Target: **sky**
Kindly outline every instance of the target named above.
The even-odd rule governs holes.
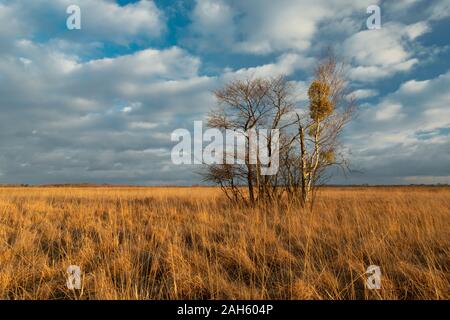
[[[393,184],[450,183],[450,0],[401,0],[391,1],[361,0],[196,0],[186,1],[40,0],[0,0],[0,167],[0,184],[102,183],[148,185],[190,185],[202,182],[194,165],[174,165],[169,154],[175,143],[171,141],[171,132],[179,127],[193,131],[193,121],[204,119],[216,102],[211,92],[232,79],[248,76],[286,76],[298,89],[298,109],[307,107],[307,90],[314,66],[323,51],[330,46],[348,62],[349,88],[358,99],[359,113],[341,136],[353,170],[349,175],[338,174],[329,182],[343,184]],[[81,8],[81,30],[68,30],[66,8],[74,4]],[[369,30],[366,25],[368,5],[381,7],[381,30]]]

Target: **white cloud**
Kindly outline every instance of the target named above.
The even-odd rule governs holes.
[[[392,120],[387,127],[383,127],[383,131],[391,129],[396,131],[400,129],[411,130],[414,132],[435,130],[442,128],[450,127],[450,93],[447,91],[450,86],[450,71],[433,79],[420,81],[414,80],[410,80],[402,84],[397,91],[383,98],[377,106],[366,109],[366,113],[365,117],[368,121],[379,120]],[[400,120],[397,116],[404,116]]]
[[[200,63],[199,59],[189,55],[183,50],[177,47],[173,47],[165,50],[147,49],[133,53],[134,54],[120,56],[116,58],[107,58],[92,60],[82,65],[80,72],[91,72],[103,77],[108,74],[116,77],[121,76],[127,78],[134,77],[132,78],[142,79],[142,77],[160,77],[164,79],[189,78],[196,75]],[[132,73],[128,72],[133,69]]]
[[[288,76],[294,74],[297,70],[306,69],[310,69],[313,65],[315,61],[313,58],[308,58],[303,56],[299,54],[291,53],[280,55],[275,62],[262,65],[255,67],[247,68],[243,68],[236,70],[225,70],[224,79],[229,79],[237,77],[271,77],[283,75]]]
[[[380,121],[384,121],[387,120],[391,121],[402,116],[401,112],[402,108],[402,104],[387,104],[380,107],[379,107],[375,114],[375,119]]]
[[[153,129],[157,127],[158,127],[158,125],[157,123],[147,122],[142,122],[136,121],[138,122],[131,122],[129,125],[130,128],[133,129]]]
[[[427,9],[429,15],[432,20],[438,20],[446,18],[450,16],[450,4],[448,0],[436,0],[433,5],[430,5]]]
[[[267,54],[291,49],[301,52],[310,48],[315,40],[314,37],[320,26],[321,22],[326,21],[335,24],[338,29],[343,22],[345,26],[358,27],[348,16],[355,12],[364,12],[368,5],[373,4],[373,0],[361,0],[356,2],[348,0],[335,1],[317,0],[281,0],[277,1],[265,0],[248,0],[244,1],[236,0],[227,1],[219,0],[197,0],[191,17],[192,21],[191,29],[197,33],[204,36],[220,47],[226,47],[235,52],[240,52],[258,54]],[[202,49],[205,47],[202,39],[198,39],[197,45]],[[218,48],[213,46],[213,50]]]
[[[122,6],[113,1],[101,0],[79,0],[75,2],[81,9],[81,30],[70,31],[65,28],[66,8],[75,3],[72,0],[57,0],[23,1],[18,0],[4,5],[0,4],[0,21],[8,21],[8,33],[4,34],[0,30],[0,38],[12,33],[13,36],[29,37],[39,34],[47,35],[51,38],[65,38],[72,42],[83,42],[87,41],[104,42],[110,41],[124,44],[157,38],[166,30],[165,19],[163,12],[159,10],[153,1],[147,0],[142,0]]]
[[[399,90],[400,92],[405,93],[417,93],[422,91],[427,88],[428,84],[429,84],[429,80],[418,81],[414,80],[410,80],[402,84]]]
[[[420,61],[413,57],[413,52],[408,51],[407,46],[411,44],[410,41],[429,30],[425,23],[419,23],[406,26],[399,24],[387,23],[379,30],[367,30],[361,31],[347,39],[344,43],[343,48],[345,55],[352,59],[354,66],[349,74],[353,79],[361,81],[372,81],[391,76],[396,73],[409,70]]]
[[[370,176],[385,181],[404,183],[410,180],[403,180],[404,177],[429,176],[431,172],[436,176],[449,174],[448,169],[448,163],[450,159],[450,134],[446,133],[450,128],[450,94],[447,90],[450,86],[450,71],[435,78],[421,81],[415,80],[406,81],[397,91],[382,98],[377,105],[367,105],[360,111],[360,115],[351,125],[345,139],[352,151],[353,164]]]
[[[376,96],[380,93],[376,90],[372,89],[359,89],[354,91],[348,95],[348,98],[354,97],[356,99],[364,99]]]
[[[224,47],[224,45],[229,46],[233,43],[233,39],[235,34],[235,26],[234,22],[235,12],[225,1],[219,0],[198,0],[191,14],[192,24],[189,29],[190,34],[187,41],[195,41],[200,49],[210,51],[211,49]]]
[[[55,48],[25,40],[14,41],[7,52],[0,52],[0,135],[0,158],[1,170],[8,172],[1,182],[12,182],[23,181],[33,183],[75,181],[139,182],[176,180],[180,177],[189,179],[191,173],[181,172],[182,168],[174,168],[160,150],[167,152],[170,145],[170,132],[176,127],[185,126],[205,113],[214,102],[210,93],[216,79],[199,75],[200,59],[175,46],[164,50],[147,49],[114,58],[97,59],[84,62],[77,57],[63,54]],[[170,173],[163,174],[161,168],[171,166]],[[24,58],[33,62],[24,67]],[[159,150],[150,154],[141,150]],[[21,167],[19,163],[29,163],[28,167]]]
[[[430,27],[427,22],[422,21],[417,23],[409,25],[405,27],[405,32],[407,36],[408,36],[410,40],[413,40],[422,35],[430,31]]]

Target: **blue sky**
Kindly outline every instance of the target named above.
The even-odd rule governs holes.
[[[170,159],[170,133],[177,128],[193,129],[193,120],[202,120],[215,102],[211,92],[231,79],[248,75],[267,76],[286,75],[298,90],[298,108],[307,106],[306,92],[314,65],[323,50],[330,46],[349,63],[349,85],[359,100],[359,115],[344,133],[343,140],[355,173],[333,178],[333,183],[376,184],[450,183],[450,2],[443,0],[401,0],[397,1],[353,0],[328,1],[322,0],[195,0],[189,1],[37,0],[0,0],[0,73],[0,183],[115,183],[152,185],[167,184],[194,184],[200,181],[193,166],[174,166]],[[372,3],[381,7],[382,26],[380,30],[366,30],[367,8]],[[66,9],[71,3],[81,7],[82,30],[68,30]]]

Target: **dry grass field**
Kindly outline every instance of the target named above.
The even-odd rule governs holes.
[[[296,208],[241,208],[228,205],[217,188],[68,188],[9,188],[0,188],[0,299],[379,299],[449,299],[450,295],[450,189],[441,187],[326,188],[321,191],[313,212]],[[382,273],[382,288],[378,291],[365,289],[365,270],[370,264],[380,265]],[[66,270],[69,265],[79,265],[83,271],[82,290],[70,291],[66,286]]]

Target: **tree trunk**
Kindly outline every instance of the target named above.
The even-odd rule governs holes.
[[[306,162],[306,155],[305,138],[304,129],[301,125],[299,128],[300,141],[301,155],[301,168],[300,172],[301,176],[301,193],[303,205],[308,200],[307,181],[307,175],[308,177]]]

